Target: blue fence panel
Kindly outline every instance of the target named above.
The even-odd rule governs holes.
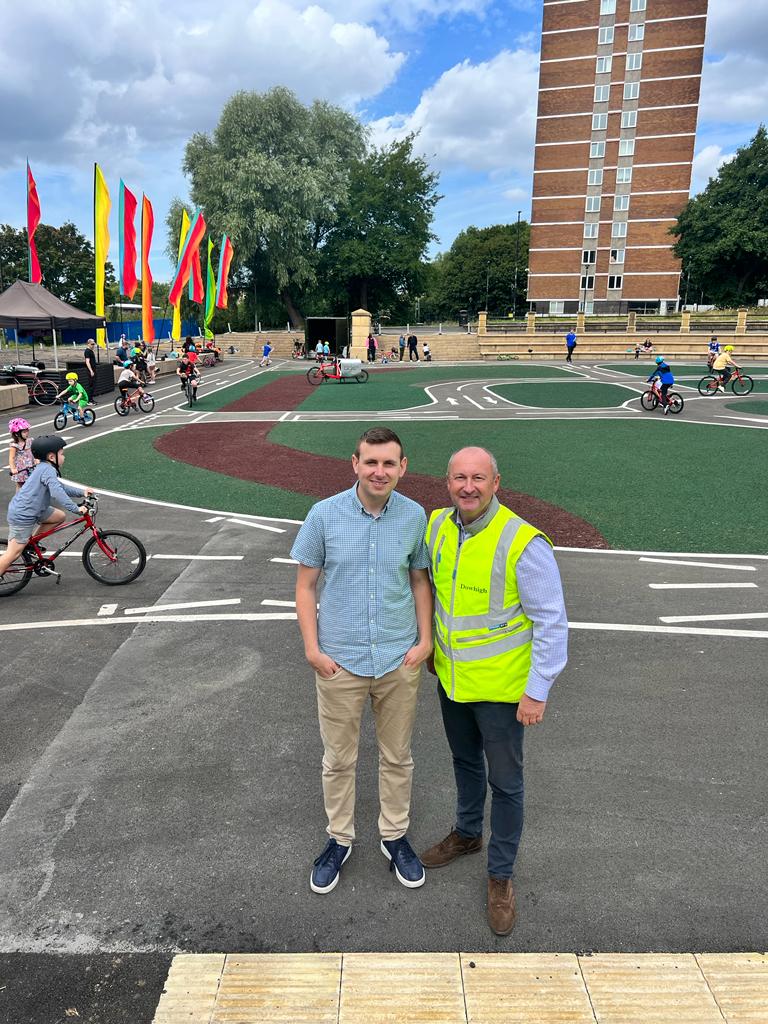
[[[108,322],[107,327],[107,340],[113,344],[119,341],[121,335],[125,335],[127,341],[139,340],[142,336],[142,321],[124,321],[122,322]],[[62,329],[60,333],[59,339],[62,344],[84,344],[90,338],[94,337],[94,329]],[[167,340],[173,327],[171,318],[153,319],[156,340]],[[182,337],[189,335],[195,338],[199,337],[199,330],[196,320],[182,320]],[[31,344],[32,339],[19,330],[19,344]],[[15,329],[8,328],[5,333],[9,342],[15,343]],[[41,340],[37,336],[34,343],[39,344]]]

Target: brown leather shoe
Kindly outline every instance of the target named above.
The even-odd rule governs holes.
[[[511,879],[500,879],[489,876],[488,883],[487,916],[489,925],[494,933],[501,936],[510,935],[516,923],[516,908],[514,888]]]
[[[482,849],[482,837],[464,837],[455,830],[452,830],[449,835],[423,853],[420,858],[425,868],[435,868],[447,865],[462,855],[478,852]]]

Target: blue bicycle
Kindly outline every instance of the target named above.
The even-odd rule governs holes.
[[[75,423],[80,423],[85,427],[91,426],[95,422],[96,416],[95,411],[90,407],[85,407],[81,410],[78,406],[73,405],[65,400],[62,404],[61,410],[56,415],[53,422],[55,430],[64,430],[67,425],[70,414]]]

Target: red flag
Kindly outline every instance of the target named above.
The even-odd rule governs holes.
[[[31,283],[41,283],[42,276],[35,243],[34,236],[41,217],[41,210],[35,182],[30,168],[27,161],[27,214],[28,248],[29,279]]]
[[[233,256],[233,248],[231,242],[227,236],[223,234],[220,254],[216,300],[216,308],[226,308],[228,301],[228,291],[227,291],[229,271]]]
[[[152,278],[149,265],[149,257],[154,224],[152,205],[148,198],[144,194],[142,208],[142,251],[141,255],[142,283],[142,336],[144,341],[149,342],[155,339],[152,304]]]
[[[201,211],[198,209],[193,220],[181,253],[169,294],[168,303],[173,306],[177,304],[180,298],[182,289],[188,280],[190,275],[195,251],[198,251],[206,230],[206,223]]]
[[[135,218],[137,203],[136,198],[121,179],[120,184],[120,216],[119,221],[120,243],[120,292],[129,299],[133,299],[137,286],[136,266],[137,256]]]
[[[202,303],[205,296],[202,275],[199,245],[196,246],[192,255],[190,270],[189,289],[189,297],[191,301],[198,303]]]

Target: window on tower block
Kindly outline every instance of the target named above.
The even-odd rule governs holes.
[[[627,231],[627,223],[624,221],[620,222],[614,222],[612,226],[612,233],[611,231],[613,237],[626,237]]]
[[[634,154],[635,148],[635,139],[621,139],[619,143],[619,156],[630,156]]]
[[[584,226],[584,238],[598,238],[598,231],[599,227],[598,223],[586,223]]]
[[[630,41],[638,41],[644,39],[644,30],[645,26],[642,24],[632,24],[629,26],[628,39]]]
[[[593,169],[588,171],[588,185],[602,185],[603,181],[603,169]]]
[[[610,73],[612,68],[612,56],[599,56],[596,61],[596,73],[601,74]]]
[[[590,213],[599,212],[601,207],[601,196],[588,196],[586,199],[586,212]]]
[[[614,40],[614,26],[604,26],[599,29],[598,42],[600,44],[611,44]]]
[[[616,195],[614,199],[614,211],[626,211],[629,209],[630,201],[630,195]]]
[[[616,10],[616,0],[601,0],[600,7],[600,14],[614,14]]]
[[[627,82],[624,86],[623,95],[625,100],[637,99],[639,96],[640,86],[640,82]]]
[[[623,284],[623,279],[622,275],[610,275],[608,279],[608,289],[611,290],[621,289]]]
[[[634,53],[628,53],[626,57],[626,70],[629,71],[639,70],[642,66],[642,53],[638,52]]]
[[[595,159],[603,158],[605,154],[605,142],[592,142],[590,148],[590,158]]]
[[[594,114],[592,120],[592,131],[603,131],[607,129],[607,113],[602,113],[598,114]]]
[[[630,128],[635,128],[637,124],[637,110],[632,110],[628,111],[622,111],[621,126],[623,129]]]
[[[616,180],[617,184],[626,184],[631,182],[632,178],[632,167],[620,167],[617,169]]]
[[[594,97],[594,102],[607,102],[610,97],[610,86],[604,85],[595,86]]]
[[[582,250],[582,264],[585,265],[596,264],[596,250],[592,249],[588,250]]]
[[[625,249],[621,248],[610,249],[610,262],[623,264],[625,261]]]
[[[645,0],[630,0],[630,12],[636,12],[645,11],[647,5]]]
[[[581,290],[592,290],[594,287],[594,275],[582,275],[581,280]]]

